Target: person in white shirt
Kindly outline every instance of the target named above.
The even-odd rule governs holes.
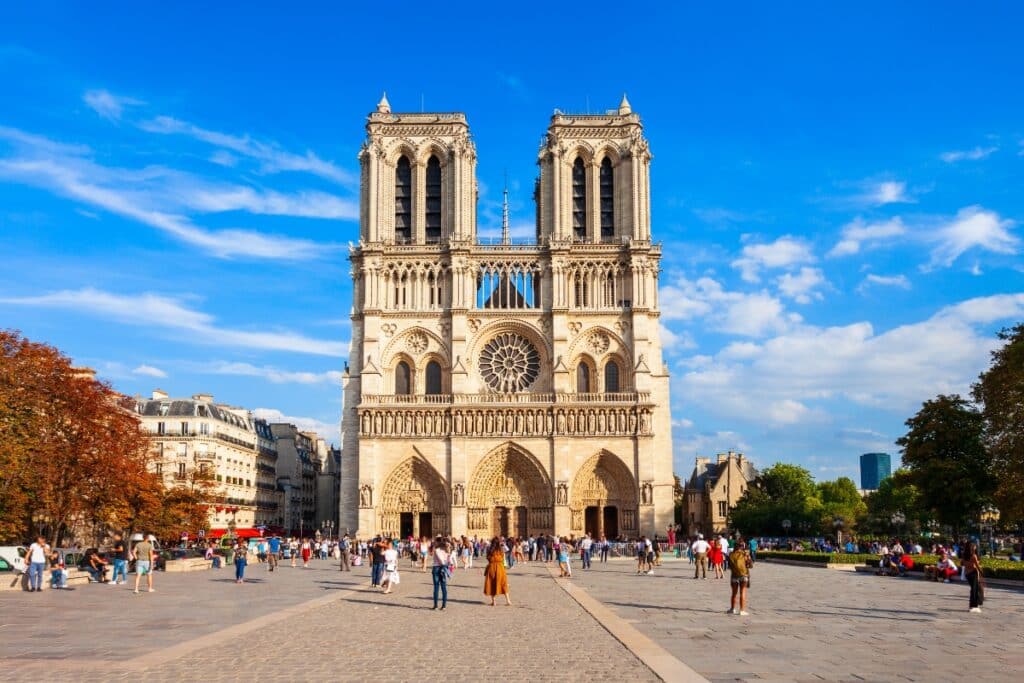
[[[31,544],[26,555],[29,577],[29,592],[41,592],[42,586],[43,575],[50,549],[46,542],[45,537],[39,536],[35,543]]]
[[[727,559],[730,551],[729,544],[728,540],[723,536],[725,535],[720,535],[717,542],[722,552],[723,557]]]
[[[391,541],[385,542],[385,549],[383,554],[384,564],[384,579],[381,586],[383,593],[387,594],[392,592],[392,587],[400,583],[400,578],[398,570],[398,553]]]
[[[584,570],[588,570],[591,566],[591,553],[593,542],[590,534],[586,534],[584,538],[581,541],[581,556],[582,566]]]
[[[696,559],[695,572],[694,579],[702,578],[706,579],[707,567],[707,556],[710,545],[704,539],[702,534],[698,534],[697,539],[691,546],[693,552]]]

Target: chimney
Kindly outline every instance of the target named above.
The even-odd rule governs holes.
[[[169,398],[169,394],[158,388],[153,390],[151,397],[154,400],[166,399]]]
[[[729,457],[732,454],[731,451],[728,453],[717,453],[717,464],[721,464],[727,461]]]
[[[208,393],[200,393],[192,395],[192,399],[196,401],[213,402],[213,395]]]

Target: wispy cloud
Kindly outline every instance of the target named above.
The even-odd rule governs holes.
[[[213,374],[258,377],[265,379],[273,383],[286,383],[313,384],[328,383],[340,386],[343,376],[341,371],[332,370],[324,372],[313,372],[284,370],[271,366],[257,366],[249,363],[222,361],[203,366],[203,371]]]
[[[1016,225],[1013,221],[1001,218],[996,212],[974,205],[960,210],[955,217],[928,234],[927,239],[935,243],[931,253],[931,260],[925,269],[941,266],[949,267],[964,253],[975,248],[1001,254],[1016,254],[1021,240],[1009,231]]]
[[[911,203],[917,201],[908,195],[906,183],[901,181],[883,181],[876,183],[868,183],[864,197],[867,201],[877,206],[898,203]]]
[[[254,331],[233,329],[218,326],[213,316],[186,306],[178,299],[152,293],[133,295],[121,295],[91,288],[63,290],[41,295],[0,298],[0,304],[52,308],[85,314],[130,325],[161,328],[171,332],[187,333],[174,338],[180,341],[198,345],[217,345],[235,348],[248,348],[340,357],[347,354],[347,344],[311,338],[288,331]]]
[[[120,121],[125,107],[145,104],[136,98],[116,95],[104,89],[86,91],[83,96],[83,101],[101,117],[111,121]]]
[[[857,286],[857,292],[863,293],[872,285],[887,287],[894,287],[907,290],[911,289],[911,283],[905,275],[885,276],[874,274],[868,274],[861,283]]]
[[[352,220],[359,214],[353,202],[321,192],[311,192],[289,195],[230,184],[219,184],[158,166],[130,169],[103,166],[87,158],[88,149],[59,143],[14,129],[0,128],[0,137],[13,143],[20,151],[19,155],[0,159],[0,177],[47,189],[57,194],[151,226],[222,258],[241,257],[292,260],[317,259],[334,247],[307,240],[240,229],[210,230],[195,224],[185,211],[214,212],[240,210],[252,213]]]
[[[336,444],[340,443],[340,422],[326,422],[312,417],[287,415],[278,409],[268,408],[257,408],[252,411],[254,416],[272,423],[286,423],[294,425],[303,431],[313,431],[330,443]]]
[[[132,374],[158,378],[163,378],[167,377],[167,373],[159,368],[150,365],[142,364],[131,370]]]
[[[784,296],[790,298],[800,304],[809,304],[813,299],[822,300],[823,294],[817,289],[827,283],[822,271],[818,268],[804,266],[796,273],[785,273],[777,279],[778,291]]]
[[[940,155],[940,159],[947,163],[954,163],[965,160],[974,161],[984,159],[998,151],[999,147],[995,146],[983,147],[977,146],[972,149],[966,150],[956,150],[944,152]]]
[[[148,132],[167,135],[182,135],[261,162],[261,169],[264,173],[293,172],[303,172],[312,174],[343,185],[350,186],[357,184],[358,178],[355,174],[329,161],[324,160],[311,151],[301,154],[296,154],[283,149],[277,143],[260,141],[246,135],[239,136],[203,128],[169,116],[159,116],[141,123],[139,127]]]
[[[899,216],[888,220],[875,222],[867,222],[860,217],[843,227],[840,240],[828,253],[828,257],[836,257],[858,254],[865,245],[869,248],[879,246],[892,238],[900,236],[906,233],[906,228]]]

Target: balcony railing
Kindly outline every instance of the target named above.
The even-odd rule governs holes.
[[[565,404],[598,403],[644,403],[650,401],[650,392],[593,392],[587,393],[565,392],[538,392],[528,393],[501,394],[497,393],[471,394],[396,395],[372,394],[363,394],[362,405],[453,405],[510,403],[517,404],[548,404],[552,403]]]

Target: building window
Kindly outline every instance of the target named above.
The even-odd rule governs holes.
[[[189,434],[189,423],[187,422],[181,422],[181,435],[186,436]]]
[[[183,463],[178,463],[177,470],[177,476],[181,479],[185,478],[186,472],[186,464],[182,462]]]
[[[600,230],[602,239],[610,238],[614,236],[614,180],[612,164],[610,159],[606,157],[601,163],[599,176],[600,198]]]
[[[165,423],[163,422],[158,422],[157,425],[157,434],[162,435],[166,434],[166,430]]]
[[[577,393],[590,393],[590,368],[585,363],[581,362],[577,367]]]
[[[411,395],[411,369],[407,362],[400,360],[395,369],[395,388],[394,393],[397,395]]]
[[[428,244],[439,243],[441,236],[441,191],[442,183],[440,163],[436,156],[431,156],[426,167],[426,187],[425,196],[426,202],[425,225],[425,237]]]
[[[578,157],[573,165],[572,174],[572,201],[574,238],[579,241],[583,241],[586,237],[586,215],[587,211],[586,202],[586,172],[584,160]]]
[[[159,475],[162,475],[162,465],[164,465],[160,462],[155,463],[155,473]]]
[[[199,424],[199,433],[202,435],[209,435],[209,424],[204,422]]]
[[[728,511],[727,506],[727,501],[718,501],[718,515],[721,517],[725,517]]]
[[[396,166],[395,185],[395,241],[401,243],[407,243],[411,241],[412,227],[412,173],[409,159],[403,155],[398,161]]]
[[[185,458],[187,455],[187,444],[183,443],[179,443],[177,446],[177,454],[179,458]]]
[[[574,278],[574,283],[575,307],[580,308],[584,308],[588,306],[588,289],[586,280],[582,273],[577,273]]]
[[[168,403],[161,403],[159,407],[159,416],[167,416],[169,412],[170,404]]]
[[[156,444],[157,448],[157,457],[161,459],[164,457],[164,444],[162,443],[158,443]]]
[[[613,359],[607,362],[604,371],[604,391],[607,393],[616,393],[620,391],[619,371],[619,367]]]
[[[425,380],[425,393],[429,395],[437,395],[442,393],[442,372],[440,364],[435,361],[431,361],[426,365]]]

